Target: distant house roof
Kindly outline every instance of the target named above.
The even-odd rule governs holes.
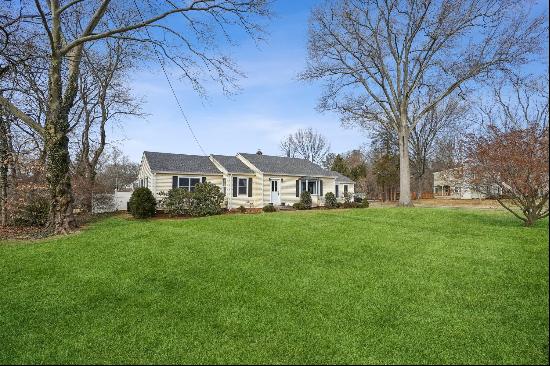
[[[304,159],[275,156],[241,153],[239,154],[249,161],[261,171],[268,174],[279,174],[301,176],[322,176],[327,177],[332,176],[330,172],[316,164]]]
[[[343,183],[341,184],[347,183],[354,184],[355,182],[351,179],[350,178],[343,175],[338,172],[332,171],[330,171],[335,178],[336,179],[336,183]]]
[[[213,163],[208,156],[193,155],[151,152],[145,151],[144,153],[150,168],[154,172],[163,172],[186,173],[209,174],[221,174],[220,170]]]
[[[240,173],[249,174],[253,174],[254,172],[239,159],[235,156],[215,155],[211,155],[215,160],[226,169],[229,174],[236,174]]]

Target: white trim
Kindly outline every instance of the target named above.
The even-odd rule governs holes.
[[[317,193],[310,193],[312,197],[313,196],[320,197],[320,181],[323,179],[321,178],[315,178],[311,180],[309,179],[299,179],[300,184],[299,185],[299,194],[301,195],[302,191],[303,193],[302,182],[305,182],[306,187],[306,191],[310,191],[308,189],[308,182],[316,182],[315,187],[315,192]]]
[[[283,179],[279,177],[280,178],[274,178],[270,177],[268,180],[269,182],[269,203],[274,204],[280,205],[282,201],[282,183]],[[278,202],[274,202],[272,198],[273,196],[273,186],[274,182],[276,183],[278,196]]]
[[[191,191],[192,186],[191,185],[191,179],[198,179],[198,184],[202,183],[202,177],[196,176],[192,176],[178,175],[177,178],[177,184],[176,188],[187,188],[189,192],[190,191]],[[188,179],[188,186],[180,186],[180,179]]]
[[[243,197],[241,196],[248,197],[248,179],[252,177],[235,176],[237,177],[237,197]],[[246,193],[242,194],[240,192],[240,186],[239,184],[241,179],[245,180],[246,184],[245,183]],[[249,198],[254,198],[252,197],[251,197]]]

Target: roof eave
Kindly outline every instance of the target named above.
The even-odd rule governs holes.
[[[215,172],[217,173],[209,172],[204,172],[182,171],[172,171],[156,170],[152,170],[153,173],[170,174],[184,174],[211,175],[223,175],[223,173],[221,172]]]

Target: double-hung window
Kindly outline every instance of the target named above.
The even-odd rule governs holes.
[[[178,183],[178,187],[193,192],[194,190],[196,185],[200,183],[200,178],[180,177],[179,176]]]
[[[239,178],[238,181],[238,195],[247,195],[248,193],[248,179],[246,178]]]

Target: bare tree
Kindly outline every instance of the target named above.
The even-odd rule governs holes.
[[[160,54],[174,62],[197,90],[201,90],[201,75],[205,74],[222,85],[224,91],[232,88],[240,74],[233,62],[216,48],[216,42],[220,37],[230,41],[230,28],[238,28],[252,35],[257,35],[260,29],[255,17],[269,16],[266,0],[200,0],[155,2],[143,1],[80,0],[74,1],[46,0],[36,0],[21,13],[31,13],[37,21],[32,23],[43,37],[42,42],[47,45],[47,53],[43,55],[47,60],[47,107],[44,125],[25,112],[22,105],[18,105],[0,95],[0,102],[8,111],[42,136],[47,156],[47,177],[51,198],[50,225],[55,233],[68,233],[76,226],[73,214],[73,198],[71,184],[69,142],[70,124],[69,120],[78,92],[78,84],[83,53],[86,46],[93,44],[100,48],[104,39],[122,39],[128,42],[136,42],[160,50]],[[178,14],[180,19],[165,20]]]
[[[111,192],[114,190],[120,190],[132,185],[132,184],[136,179],[139,168],[139,163],[131,161],[129,157],[125,155],[116,147],[112,147],[110,151],[105,156],[104,162],[98,171],[97,176],[98,185],[101,185],[106,192]]]
[[[300,77],[305,80],[326,79],[327,85],[319,106],[321,110],[333,110],[341,113],[343,121],[363,125],[385,125],[397,132],[399,144],[400,170],[400,205],[411,205],[410,184],[409,145],[411,131],[432,109],[454,93],[467,86],[491,77],[497,72],[517,67],[528,62],[530,56],[541,51],[546,32],[544,16],[531,17],[527,6],[510,1],[445,0],[441,1],[419,0],[345,0],[329,2],[313,11],[309,34],[309,57],[307,69]],[[419,94],[425,93],[428,88],[434,93],[429,103],[419,106],[412,103]]]
[[[92,212],[92,200],[97,172],[97,168],[107,143],[106,128],[108,123],[112,123],[125,116],[132,115],[137,116],[141,115],[139,103],[130,92],[127,82],[129,73],[134,67],[134,63],[140,53],[129,45],[118,39],[106,42],[105,49],[101,53],[90,50],[83,51],[84,58],[79,78],[78,100],[74,108],[77,115],[75,135],[78,135],[79,146],[76,159],[76,175],[81,179],[82,206],[87,212]]]
[[[295,146],[295,142],[292,134],[290,134],[290,135],[283,139],[280,144],[280,149],[283,154],[287,157],[293,158],[296,157],[297,153]]]
[[[434,158],[438,140],[443,138],[447,138],[465,133],[469,126],[466,116],[468,109],[466,103],[457,97],[451,96],[440,103],[422,117],[418,123],[411,130],[409,140],[409,146],[411,162],[411,174],[415,181],[416,197],[421,198],[423,187],[423,179],[430,167],[430,163]],[[416,102],[426,104],[430,104],[430,96],[428,96],[425,101]]]
[[[289,135],[281,141],[280,147],[282,152],[288,157],[299,157],[321,165],[330,149],[330,145],[324,136],[310,128],[307,129],[299,129],[294,133]]]

